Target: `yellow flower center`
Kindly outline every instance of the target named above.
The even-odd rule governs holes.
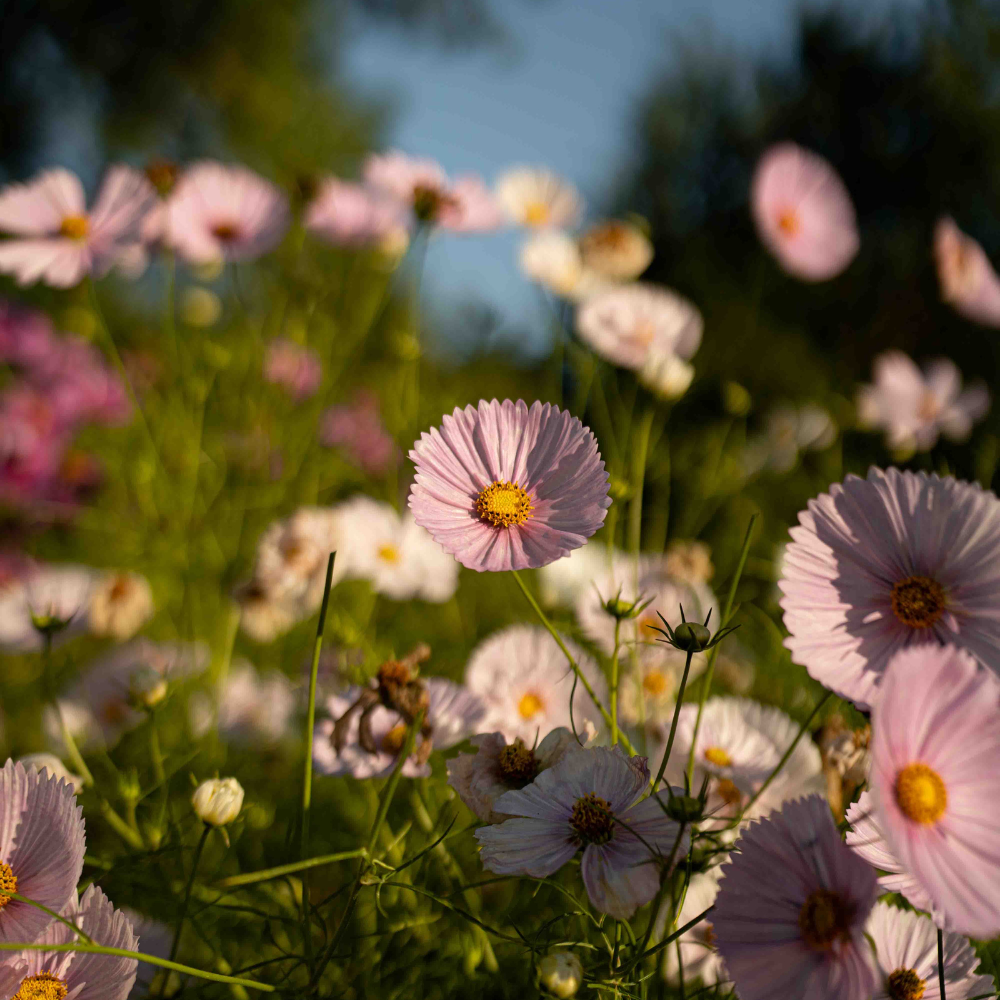
[[[924,576],[912,576],[899,581],[892,587],[891,602],[893,612],[900,621],[914,629],[923,629],[934,625],[941,617],[945,609],[946,601],[944,590],[936,581]]]
[[[704,757],[710,763],[718,767],[729,767],[732,762],[731,758],[727,751],[721,747],[715,746],[710,746],[704,752]]]
[[[785,209],[779,214],[778,221],[778,227],[786,237],[793,237],[797,235],[801,228],[801,221],[796,210],[792,209]]]
[[[853,915],[853,907],[838,894],[830,890],[821,888],[813,891],[807,898],[800,911],[798,923],[803,939],[807,945],[815,950],[826,951],[838,940],[845,940],[849,938],[851,920]]]
[[[84,215],[69,215],[62,220],[59,231],[61,235],[73,239],[82,239],[88,234],[89,228],[89,219]]]
[[[398,723],[383,736],[380,741],[380,749],[384,752],[394,756],[398,755],[402,748],[406,738],[407,728],[404,723]]]
[[[904,968],[898,968],[888,976],[887,985],[887,991],[892,1000],[921,1000],[924,994],[926,986],[925,980],[919,977],[914,969]]]
[[[724,778],[719,780],[716,786],[716,791],[726,804],[732,806],[739,806],[742,802],[742,795],[734,782],[727,778]]]
[[[390,543],[379,547],[377,553],[380,560],[394,565],[399,563],[401,557],[398,549]]]
[[[931,824],[937,822],[946,811],[948,800],[947,789],[942,779],[933,769],[922,763],[916,762],[907,765],[900,770],[896,777],[895,794],[898,805],[905,816],[914,822],[922,824]]]
[[[18,883],[17,877],[9,865],[4,862],[0,862],[0,911],[11,901],[9,894],[16,892]]]
[[[710,948],[715,948],[717,937],[714,931],[714,927],[710,922],[706,922],[701,933],[703,943]]]
[[[594,793],[590,793],[576,800],[570,818],[570,824],[585,844],[605,844],[613,838],[614,822],[609,803]]]
[[[480,492],[475,501],[475,509],[481,519],[496,527],[507,527],[523,524],[532,514],[533,506],[526,491],[515,482],[495,481]]]
[[[498,767],[501,777],[508,783],[522,786],[533,780],[537,772],[537,765],[533,750],[527,746],[522,739],[518,738],[511,744],[503,748],[499,754]]]
[[[656,670],[650,670],[644,674],[642,684],[645,693],[651,697],[658,697],[663,695],[667,691],[669,684],[668,678],[662,671]]]
[[[518,703],[518,709],[519,713],[523,719],[529,720],[544,709],[544,702],[536,693],[528,691],[520,699]]]
[[[542,201],[533,201],[526,205],[524,211],[524,220],[526,225],[533,227],[540,227],[545,225],[549,222],[550,216],[550,211],[548,206]]]
[[[64,981],[46,972],[37,975],[25,978],[12,1000],[62,1000],[68,995],[68,988]]]

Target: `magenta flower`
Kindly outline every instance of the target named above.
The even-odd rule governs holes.
[[[328,177],[322,181],[317,194],[306,210],[304,221],[305,227],[316,236],[336,245],[363,246],[376,243],[405,228],[406,215],[398,201],[371,191],[363,186],[333,177]]]
[[[945,217],[938,221],[934,234],[934,252],[942,298],[951,304],[957,312],[974,321],[987,326],[1000,326],[1000,279],[979,243],[962,232],[951,218]]]
[[[494,571],[542,567],[581,546],[602,524],[610,503],[608,477],[593,434],[576,418],[550,404],[492,400],[456,410],[442,419],[441,427],[424,433],[409,454],[416,467],[409,503],[417,523],[426,528],[438,543],[469,569]]]
[[[21,382],[0,392],[0,496],[7,502],[15,503],[50,497],[57,482],[63,457],[71,436],[70,429],[61,419],[48,394]]]
[[[552,875],[582,849],[581,872],[590,901],[598,910],[624,920],[656,896],[663,873],[688,853],[689,837],[680,825],[667,817],[662,804],[655,795],[642,799],[649,786],[649,771],[645,757],[627,757],[619,747],[572,750],[523,789],[508,791],[494,802],[495,811],[514,817],[498,824],[476,830],[484,868],[497,874],[540,878]]]
[[[876,984],[870,948],[864,935],[865,923],[879,893],[874,871],[842,843],[825,799],[815,795],[785,804],[782,809],[751,825],[737,841],[737,851],[722,869],[723,877],[712,918],[718,951],[742,1000],[786,1000],[793,997],[814,1000],[861,1000],[870,996]]]
[[[265,356],[263,372],[266,381],[282,387],[298,402],[316,393],[322,380],[322,364],[316,352],[289,339],[281,337],[273,340],[268,344]]]
[[[319,439],[324,446],[342,448],[353,463],[370,475],[382,475],[399,462],[401,457],[398,447],[382,422],[378,397],[369,390],[358,390],[351,403],[333,406],[326,410],[320,418]]]
[[[799,516],[800,525],[791,529],[792,542],[786,548],[781,586],[785,625],[791,635],[785,641],[794,661],[805,666],[814,678],[864,709],[871,705],[890,656],[898,650],[913,644],[949,642],[968,649],[993,670],[1000,670],[1000,619],[996,614],[996,595],[1000,590],[1000,502],[993,493],[949,477],[871,468],[866,480],[852,475],[812,501]]]
[[[452,182],[439,164],[427,159],[414,159],[396,150],[386,154],[369,156],[363,168],[364,182],[372,191],[394,200],[420,224],[430,225],[461,233],[484,232],[499,228],[503,220],[501,212],[492,195],[481,179],[473,175],[467,175]]]
[[[874,710],[871,787],[877,822],[893,855],[924,890],[952,928],[974,937],[988,939],[1000,932],[1000,832],[995,821],[1000,792],[1000,683],[965,651],[949,646],[930,645],[898,652],[888,666]]]
[[[43,910],[12,898],[4,893],[16,893],[59,913],[75,893],[82,870],[85,842],[84,821],[72,785],[33,768],[26,770],[22,764],[8,760],[0,772],[0,881],[0,941],[33,942],[52,920]]]
[[[19,953],[14,961],[21,977],[16,997],[20,1000],[54,1000],[68,996],[76,1000],[126,1000],[136,978],[138,961],[121,956],[55,951],[30,950]],[[116,909],[100,889],[92,884],[77,902],[75,895],[62,912],[62,916],[76,925],[98,945],[134,951],[139,940],[123,911]],[[52,919],[36,942],[54,945],[68,944],[76,939],[73,930],[64,923]]]
[[[874,367],[874,384],[861,387],[858,398],[859,421],[865,425],[885,429],[889,448],[927,451],[936,444],[940,433],[953,441],[963,441],[968,438],[974,423],[985,415],[990,405],[990,394],[981,379],[963,391],[961,373],[952,361],[941,357],[925,366],[923,371],[902,351],[890,351],[877,356]]]
[[[31,310],[24,309],[13,303],[0,300],[0,359],[20,371],[30,372],[47,366],[52,353],[58,346],[51,322],[45,314]]]
[[[759,161],[753,178],[751,193],[752,210],[760,238],[786,271],[792,275],[806,281],[823,281],[834,277],[845,269],[857,253],[859,244],[854,208],[845,186],[831,165],[819,155],[787,141],[771,147]]]
[[[288,229],[290,215],[287,197],[279,188],[245,167],[224,165],[213,161],[201,161],[185,170],[167,202],[166,239],[183,259],[195,264],[253,260],[275,249]]]
[[[30,182],[10,185],[0,192],[0,229],[14,236],[0,244],[0,272],[14,275],[19,284],[26,285],[39,280],[56,287],[73,287],[86,275],[102,276],[140,241],[141,222],[156,202],[155,190],[142,173],[126,166],[116,165],[108,170],[92,209],[88,212],[82,184],[75,175],[61,168],[44,171]]]

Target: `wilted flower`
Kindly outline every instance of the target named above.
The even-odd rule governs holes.
[[[94,582],[94,572],[86,567],[71,565],[39,565],[26,579],[0,595],[0,648],[13,653],[43,649],[45,634],[56,644],[85,630],[87,626],[87,610]]]
[[[619,747],[574,750],[523,789],[508,792],[495,801],[496,810],[514,817],[502,823],[476,829],[484,868],[497,874],[547,877],[555,873],[582,848],[581,874],[593,907],[618,919],[626,919],[656,895],[663,874],[687,853],[689,837],[680,825],[668,818],[656,796],[644,797],[650,779],[645,757],[627,757]]]
[[[873,703],[880,679],[893,652],[913,644],[950,642],[968,649],[993,670],[999,670],[1000,626],[995,616],[994,596],[1000,587],[1000,502],[993,493],[949,477],[871,468],[866,480],[852,475],[812,501],[799,516],[800,525],[791,529],[792,542],[786,548],[782,580],[784,623],[791,636],[784,641],[795,662],[803,664],[816,679],[864,709]]]
[[[953,306],[957,312],[976,322],[989,326],[1000,326],[1000,279],[979,243],[961,231],[951,218],[945,217],[938,221],[934,234],[934,253],[942,298]]]
[[[83,187],[75,174],[60,168],[44,171],[28,183],[9,185],[0,192],[0,229],[15,236],[0,243],[0,271],[14,275],[19,284],[26,285],[39,280],[56,287],[72,287],[88,274],[101,277],[140,240],[142,219],[154,206],[157,194],[142,173],[124,165],[115,165],[108,170],[92,209],[88,213]]]
[[[961,375],[954,363],[944,357],[930,363],[922,370],[902,351],[890,351],[877,356],[874,366],[874,384],[860,387],[858,398],[858,414],[861,425],[885,430],[888,447],[903,451],[928,450],[936,444],[940,433],[950,440],[962,441],[968,438],[973,425],[985,415],[990,405],[990,394],[981,380],[963,391]]]
[[[859,240],[853,204],[839,176],[824,158],[789,142],[783,142],[771,147],[758,162],[752,183],[751,198],[753,215],[761,239],[787,272],[805,281],[823,281],[834,277],[846,268],[858,251]]]
[[[537,968],[539,983],[549,993],[563,1000],[567,1000],[576,995],[582,982],[583,976],[582,963],[575,953],[567,951],[554,951],[540,958]]]
[[[577,222],[582,210],[582,204],[578,192],[568,181],[543,167],[528,167],[522,166],[509,169],[498,180],[496,186],[496,198],[508,219],[516,225],[539,229],[571,227]]]
[[[298,402],[314,394],[319,387],[322,380],[322,367],[318,354],[313,350],[284,337],[279,337],[270,342],[265,353],[263,372],[265,380],[283,388]]]
[[[369,390],[361,390],[355,393],[352,403],[333,406],[326,410],[320,418],[319,435],[320,443],[325,446],[342,448],[353,463],[371,475],[382,475],[400,461],[401,456],[398,447],[382,422],[378,397]]]
[[[242,808],[244,799],[244,790],[237,779],[231,777],[223,779],[209,779],[199,784],[192,797],[192,805],[196,814],[203,822],[216,827],[226,826],[236,820]]]
[[[645,232],[633,223],[620,220],[610,220],[598,224],[585,231],[579,242],[583,266],[615,282],[631,281],[641,275],[653,260],[654,252],[652,244]]]
[[[608,290],[589,298],[577,311],[576,329],[582,340],[604,358],[621,367],[640,370],[652,357],[656,364],[663,365],[668,354],[686,362],[696,351],[701,341],[703,322],[700,313],[690,302],[668,289],[646,284],[637,283]]]
[[[90,597],[89,616],[89,627],[94,634],[110,637],[119,642],[123,642],[131,638],[155,613],[152,591],[148,581],[141,574],[125,571],[106,573],[95,585]]]
[[[441,427],[423,433],[409,455],[416,467],[409,503],[416,522],[427,529],[436,541],[468,568],[480,571],[538,568],[582,545],[603,523],[609,503],[607,475],[593,434],[576,418],[550,404],[481,400],[477,408],[468,406],[443,417]]]
[[[373,192],[361,185],[344,181],[335,177],[327,177],[321,183],[315,197],[310,203],[305,213],[304,224],[311,233],[335,245],[356,246],[369,246],[378,243],[402,228],[405,232],[406,217],[397,202]]]

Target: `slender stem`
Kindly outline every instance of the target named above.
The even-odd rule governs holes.
[[[82,940],[89,944],[94,943],[91,937],[69,920],[43,905],[33,900],[23,896],[15,892],[8,892],[4,894],[8,899],[17,900],[40,910],[58,922],[70,927]]]
[[[52,637],[50,632],[46,631],[43,635],[43,669],[46,686],[51,694],[49,699],[59,723],[61,736],[69,758],[74,769],[81,777],[85,786],[94,784],[93,776],[83,759],[75,740],[66,722],[58,699],[51,693],[52,677]]]
[[[719,643],[710,650],[704,677],[702,677],[695,723],[688,755],[687,770],[689,786],[693,781],[694,759],[696,745],[705,703],[713,681],[715,665],[719,649]],[[718,627],[721,629],[728,625],[732,613],[735,596],[748,556],[753,529],[759,515],[755,513],[751,518],[746,532],[737,565],[732,578],[726,601]]]
[[[656,410],[650,405],[645,411],[640,421],[637,433],[637,441],[633,451],[633,470],[632,497],[629,504],[629,550],[634,560],[637,561],[641,546],[641,531],[644,484],[650,435]]]
[[[937,959],[940,1000],[946,1000],[945,981],[943,947],[943,933],[940,927],[937,930]]]
[[[358,848],[348,851],[315,857],[271,868],[229,877],[212,884],[214,888],[225,889],[240,887],[282,877],[298,872],[346,860],[365,857],[365,848]]]
[[[674,711],[667,741],[657,774],[652,786],[654,792],[655,792],[663,776],[672,748],[675,736],[687,681],[694,651],[693,649],[688,649],[686,653],[686,659],[680,685],[678,691]]]
[[[591,684],[579,667],[562,638],[553,626],[527,587],[517,570],[510,571],[522,592],[536,613],[567,659],[572,670],[601,714],[609,729],[613,727],[613,723],[611,715],[597,696]],[[629,754],[635,754],[630,742],[624,733],[619,733],[619,739]]]
[[[202,853],[208,836],[211,831],[211,826],[205,824],[194,854],[192,864],[174,934],[169,958],[172,962],[176,956],[179,947],[191,895]]]
[[[134,850],[141,851],[146,847],[139,833],[122,819],[108,801],[101,799],[100,806],[103,816],[108,823]]]
[[[618,726],[618,703],[620,632],[621,622],[620,618],[615,617],[614,648],[611,663],[610,712],[612,721],[611,726],[611,746],[617,745],[619,737]]]

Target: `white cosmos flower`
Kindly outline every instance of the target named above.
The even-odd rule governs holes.
[[[98,635],[111,637],[118,642],[123,642],[133,637],[155,613],[152,590],[147,579],[140,574],[126,571],[106,573],[96,584],[90,598],[89,621],[91,631]]]
[[[278,743],[287,735],[290,721],[296,705],[296,697],[289,679],[283,674],[274,670],[259,673],[248,660],[234,662],[218,689],[217,706],[213,706],[207,698],[192,698],[190,708],[192,729],[196,736],[201,736],[209,729],[216,713],[219,732],[235,743],[251,746],[272,745]]]
[[[24,755],[16,759],[27,769],[34,768],[39,772],[46,771],[52,776],[65,782],[73,787],[74,792],[78,792],[83,786],[83,778],[69,771],[61,759],[54,754],[43,752],[37,752]]]
[[[508,741],[519,737],[530,747],[557,727],[571,727],[570,699],[574,678],[565,656],[545,628],[515,624],[490,635],[473,650],[466,668],[466,684],[471,691],[480,696],[487,706],[487,714],[480,731],[500,731]],[[605,700],[606,683],[597,665],[587,653],[573,643],[567,641],[567,646],[600,700]],[[596,719],[597,711],[581,684],[577,683],[573,701],[573,721],[582,740],[584,718]]]
[[[545,230],[533,234],[521,247],[519,260],[522,271],[531,280],[541,285],[556,295],[571,301],[580,302],[612,286],[610,281],[584,266],[577,241],[567,233],[556,230]]]
[[[43,634],[37,626],[50,622],[62,622],[66,625],[53,633],[53,645],[86,631],[87,623],[87,610],[95,578],[95,572],[86,566],[68,565],[39,565],[23,580],[18,581],[0,595],[0,650],[11,652],[37,651],[43,648]]]
[[[701,314],[691,303],[673,291],[649,284],[637,283],[611,289],[591,297],[578,309],[575,326],[581,339],[600,355],[618,366],[631,369],[642,369],[651,356],[660,359],[669,354],[686,361],[696,352],[701,340],[703,325]]]
[[[710,916],[695,925],[678,938],[683,966],[684,979],[687,984],[697,979],[706,987],[728,980],[722,960],[714,946],[714,934]],[[715,867],[708,872],[695,874],[691,877],[682,906],[674,922],[676,927],[681,927],[713,905],[719,890],[719,868]],[[663,964],[664,978],[673,985],[679,982],[678,946],[676,942],[665,949]],[[666,934],[666,921],[670,914],[670,904],[666,903],[658,914],[656,928],[658,939]]]
[[[580,239],[580,249],[584,266],[615,282],[631,281],[638,277],[650,264],[654,255],[652,243],[640,227],[633,223],[620,220],[608,220],[591,227]]]
[[[505,215],[514,224],[531,228],[560,228],[572,226],[577,222],[582,210],[582,203],[579,195],[573,185],[546,168],[519,166],[506,171],[498,180],[496,186],[496,198]]]
[[[457,586],[459,564],[452,556],[444,551],[423,528],[416,524],[409,512],[401,516],[389,505],[361,495],[340,505],[337,510],[345,541],[345,554],[349,575],[368,579],[376,592],[398,601],[420,599],[439,603],[450,599]]]
[[[582,593],[591,588],[596,580],[606,573],[616,555],[610,552],[605,542],[592,540],[559,559],[540,568],[538,574],[543,602],[548,605],[572,607]]]

